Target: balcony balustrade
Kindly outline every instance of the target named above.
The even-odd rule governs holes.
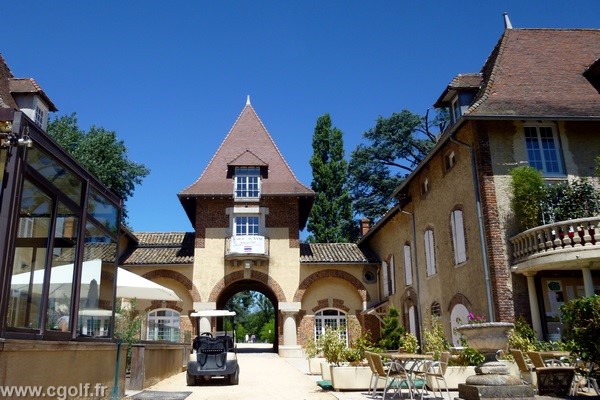
[[[564,253],[579,252],[573,259],[583,261],[599,258],[600,248],[600,229],[596,227],[600,224],[600,216],[595,217],[570,220],[544,225],[527,230],[511,238],[513,262],[513,268],[522,263],[539,264],[530,262],[534,259],[544,257],[544,262],[548,266],[553,263],[565,263],[565,259],[561,257]],[[596,250],[591,253],[587,254],[587,250]]]

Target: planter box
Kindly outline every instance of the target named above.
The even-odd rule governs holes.
[[[317,375],[322,374],[321,369],[321,363],[325,362],[325,358],[319,357],[311,357],[313,358],[308,358],[308,360],[309,374],[313,375]]]
[[[332,385],[335,391],[346,390],[368,390],[372,374],[372,372],[369,366],[330,366],[330,372]],[[377,385],[379,389],[383,388],[384,381],[380,379]]]
[[[330,364],[326,362],[322,362],[321,365],[321,376],[323,381],[331,381],[331,375]]]

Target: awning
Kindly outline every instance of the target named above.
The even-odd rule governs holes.
[[[124,269],[117,267],[117,298],[123,298],[172,301],[182,301],[172,290]],[[73,263],[60,266],[52,267],[51,273],[49,297],[56,299],[70,297],[73,277]],[[83,262],[81,283],[82,281],[81,294],[82,300],[92,295],[96,297],[95,301],[97,302],[97,291],[101,276],[102,260],[97,259]],[[29,292],[41,294],[44,275],[44,269],[34,271],[33,275],[29,272],[13,275],[11,281],[11,290]]]

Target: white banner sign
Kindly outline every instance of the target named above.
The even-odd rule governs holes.
[[[264,236],[251,235],[249,236],[233,236],[231,242],[230,250],[232,253],[265,254],[265,240]]]

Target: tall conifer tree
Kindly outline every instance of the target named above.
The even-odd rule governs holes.
[[[332,122],[328,113],[318,118],[313,137],[313,155],[310,161],[313,176],[311,187],[317,194],[308,222],[307,229],[311,234],[308,238],[308,242],[325,243],[348,242],[356,240],[357,234],[352,217],[351,199],[347,184],[347,176],[348,164],[344,158],[343,133],[338,129],[332,126]]]

